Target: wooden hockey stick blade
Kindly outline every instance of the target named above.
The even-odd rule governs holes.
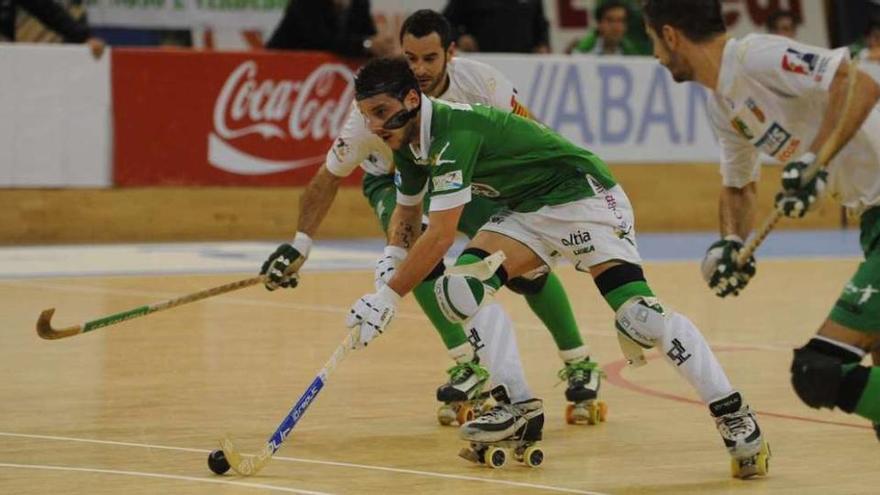
[[[55,311],[55,308],[48,308],[50,309],[43,310],[38,318],[36,329],[39,336],[44,339],[53,340],[73,336],[82,332],[82,325],[77,325],[60,329],[54,329],[51,325],[51,319]]]
[[[257,455],[242,455],[240,451],[230,438],[227,436],[220,440],[220,446],[229,465],[236,473],[242,476],[254,476],[268,464],[272,457],[273,453],[268,445]]]
[[[266,281],[264,274],[199,291],[176,298],[153,304],[138,307],[117,313],[100,317],[86,322],[80,325],[57,329],[52,328],[51,319],[54,314],[55,308],[45,309],[38,318],[36,328],[38,335],[43,339],[54,340],[69,337],[126,321],[153,313],[169,309],[240,289]]]

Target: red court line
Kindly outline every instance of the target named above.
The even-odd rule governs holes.
[[[623,377],[622,372],[627,366],[626,358],[604,365],[603,369],[606,374],[606,381],[616,386],[635,392],[678,402],[693,404],[705,407],[701,401],[665,392],[636,384]],[[759,415],[806,422],[864,429],[873,429],[869,425],[823,420],[800,416],[756,410]],[[732,352],[765,350],[760,348],[747,346],[720,346],[711,348],[716,352]],[[656,360],[660,358],[658,354],[645,355],[648,360]]]

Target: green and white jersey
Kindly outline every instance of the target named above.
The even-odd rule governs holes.
[[[573,144],[543,124],[486,106],[454,103],[422,96],[419,146],[405,146],[394,154],[397,170],[398,204],[417,205],[427,193],[430,197],[430,211],[446,210],[468,203],[473,195],[482,196],[520,212],[534,211],[546,205],[562,204],[595,195],[591,180],[598,184],[597,189],[611,189],[616,183],[609,169],[597,156]]]

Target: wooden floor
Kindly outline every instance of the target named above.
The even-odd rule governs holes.
[[[467,463],[455,455],[462,446],[455,429],[436,424],[434,394],[449,363],[438,339],[409,297],[390,332],[365,350],[353,353],[341,366],[272,463],[257,478],[216,477],[206,469],[206,456],[223,434],[230,433],[246,451],[258,450],[346,332],[341,325],[350,302],[373,287],[370,272],[309,273],[298,290],[269,293],[256,287],[64,340],[42,342],[32,330],[35,318],[44,307],[57,306],[55,325],[62,326],[237,279],[230,275],[8,280],[0,283],[0,494],[92,494],[423,493],[500,494],[535,493],[663,494],[876,494],[880,489],[880,445],[865,419],[805,408],[788,385],[791,348],[806,341],[823,318],[857,261],[762,261],[752,287],[739,299],[719,300],[704,289],[695,262],[648,264],[645,273],[666,304],[691,317],[703,330],[735,384],[757,411],[774,453],[769,478],[743,482],[729,478],[729,460],[708,413],[673,370],[657,358],[640,370],[623,369],[610,315],[587,276],[562,268],[584,336],[608,374],[602,393],[610,408],[609,422],[594,427],[565,425],[563,391],[555,376],[560,363],[551,340],[521,299],[506,293],[499,297],[514,317],[519,344],[532,389],[546,400],[545,465],[535,470],[516,465],[497,471]]]

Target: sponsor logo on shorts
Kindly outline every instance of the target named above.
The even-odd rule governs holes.
[[[592,240],[589,231],[583,231],[579,230],[573,233],[570,233],[568,239],[561,239],[561,243],[566,247],[577,246],[588,243]]]
[[[783,147],[787,143],[791,136],[790,133],[777,123],[774,122],[759,140],[754,145],[770,156],[775,156]]]
[[[626,241],[633,246],[636,245],[631,237],[632,231],[632,225],[625,222],[621,222],[615,229],[615,233],[618,238]]]
[[[591,253],[595,251],[595,247],[591,245],[580,248],[573,250],[573,255],[578,255],[587,254]]]

